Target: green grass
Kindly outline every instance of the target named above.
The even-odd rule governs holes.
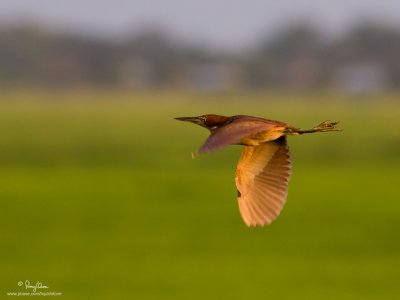
[[[400,163],[400,105],[395,100],[398,95],[383,95],[362,99],[350,99],[342,95],[322,94],[299,96],[286,93],[248,93],[205,95],[177,93],[130,93],[126,91],[44,92],[20,93],[5,90],[0,101],[0,208],[1,213],[0,267],[1,293],[26,290],[16,284],[21,280],[40,281],[68,299],[373,299],[396,299],[400,294],[400,242],[398,236],[400,209],[399,171]],[[241,148],[237,146],[192,160],[189,152],[199,147],[207,135],[206,130],[172,120],[176,117],[210,113],[251,114],[282,120],[299,127],[310,127],[326,119],[340,120],[343,132],[308,135],[290,138],[294,167],[287,204],[278,220],[266,228],[249,229],[243,225],[238,212],[233,176],[235,165]]]

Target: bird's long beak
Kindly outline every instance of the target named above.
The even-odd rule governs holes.
[[[198,125],[202,125],[203,124],[203,120],[201,118],[197,117],[176,117],[175,119],[180,121],[184,121],[193,123]]]

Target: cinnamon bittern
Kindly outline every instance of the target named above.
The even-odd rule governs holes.
[[[196,117],[179,117],[174,119],[182,121],[187,121],[201,126],[209,130],[211,134],[200,148],[194,155],[217,150],[229,145],[235,144],[244,146],[236,170],[235,180],[238,193],[238,200],[240,213],[244,222],[248,226],[263,226],[275,220],[280,213],[286,201],[288,190],[288,184],[291,174],[291,158],[285,135],[300,135],[306,133],[334,131],[340,131],[336,126],[339,122],[326,121],[311,129],[305,130],[291,126],[283,122],[256,117],[242,115],[230,116],[232,117],[210,114]]]

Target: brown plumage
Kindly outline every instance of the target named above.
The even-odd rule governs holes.
[[[217,115],[205,115],[197,117],[180,117],[175,119],[191,122],[206,128],[211,132],[210,136],[194,155],[217,150],[232,144],[244,145],[242,153],[237,166],[235,180],[238,193],[239,210],[244,221],[247,226],[262,226],[270,223],[277,218],[286,201],[288,190],[288,184],[291,173],[291,162],[289,150],[286,140],[286,135],[299,135],[305,133],[332,131],[337,131],[336,122],[326,121],[309,130],[303,130],[282,122],[255,117],[239,115],[230,117]]]

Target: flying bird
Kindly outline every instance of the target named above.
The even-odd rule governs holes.
[[[214,151],[233,144],[244,146],[236,170],[235,182],[238,192],[238,203],[241,216],[246,226],[266,226],[276,219],[285,204],[288,192],[288,184],[291,174],[291,158],[286,138],[287,135],[298,135],[316,132],[340,131],[336,126],[339,122],[325,121],[311,129],[304,130],[279,121],[244,115],[226,116],[209,114],[195,117],[177,117],[176,120],[185,121],[199,125],[209,130],[211,134],[199,150],[191,155],[196,156],[203,153]]]

